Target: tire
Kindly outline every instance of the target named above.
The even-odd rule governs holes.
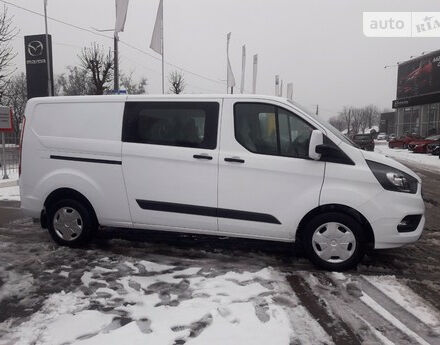
[[[334,212],[319,214],[307,224],[303,240],[304,249],[312,263],[321,268],[332,271],[342,271],[355,268],[362,259],[365,252],[365,240],[364,231],[361,225],[352,217],[342,213]],[[326,241],[332,242],[326,246]],[[332,231],[334,231],[335,236],[332,236]],[[343,241],[342,245],[339,241]]]
[[[67,199],[67,198],[55,202],[47,207],[47,224],[48,230],[53,240],[57,243],[64,246],[77,247],[85,244],[90,241],[98,226],[94,212],[89,206],[75,199]]]

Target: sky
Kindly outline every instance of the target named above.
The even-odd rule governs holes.
[[[440,11],[440,2],[435,0],[331,0],[164,0],[164,23],[166,74],[176,70],[183,70],[187,84],[186,93],[224,93],[226,89],[226,34],[231,31],[230,57],[237,85],[241,77],[241,46],[245,43],[247,48],[246,91],[250,92],[252,87],[252,54],[259,54],[257,93],[273,95],[275,75],[279,75],[284,82],[284,93],[288,82],[293,82],[294,100],[312,110],[319,104],[320,116],[327,118],[336,114],[345,106],[377,105],[381,109],[389,109],[396,94],[397,62],[404,61],[423,52],[440,49],[440,38],[373,38],[364,36],[362,28],[362,12],[385,11],[394,12],[417,11]],[[112,32],[106,33],[110,38],[93,34],[93,28],[113,29],[115,20],[115,0],[48,0],[48,16],[92,31],[83,31],[49,20],[49,28],[54,44],[53,50],[54,74],[64,73],[66,66],[77,65],[80,49],[96,41],[109,49],[113,47]],[[135,80],[145,76],[148,80],[147,92],[152,94],[161,92],[161,67],[160,56],[149,48],[159,0],[130,0],[125,30],[121,35],[120,53],[121,69],[127,74],[132,73]],[[23,36],[44,33],[44,21],[42,17],[6,4],[20,33],[12,42],[17,55],[14,62],[18,71],[25,71]],[[7,0],[11,3],[39,13],[43,13],[43,0]]]

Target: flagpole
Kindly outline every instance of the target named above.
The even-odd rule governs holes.
[[[162,7],[161,12],[162,10],[161,17],[162,17],[161,24],[161,42],[162,60],[162,94],[165,94],[164,87],[164,75],[165,71],[164,66],[164,15],[164,11],[163,7],[164,5],[162,2]]]
[[[48,95],[52,97],[52,83],[50,69],[51,62],[50,58],[49,45],[48,31],[47,12],[47,0],[44,0],[44,8],[45,28],[45,33],[46,53],[47,72],[48,80]]]

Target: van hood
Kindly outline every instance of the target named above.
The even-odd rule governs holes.
[[[365,159],[386,165],[387,165],[400,170],[412,176],[417,179],[420,184],[421,182],[421,178],[414,172],[410,169],[404,165],[398,162],[392,158],[388,156],[374,152],[361,150],[361,152]]]

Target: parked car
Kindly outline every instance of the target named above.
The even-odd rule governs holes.
[[[439,155],[440,153],[440,140],[438,140],[434,142],[427,145],[427,153],[430,153],[432,155]]]
[[[408,144],[408,149],[413,152],[416,153],[427,153],[427,145],[435,142],[440,139],[440,135],[435,135],[426,138],[412,141]]]
[[[28,100],[21,144],[20,183],[21,206],[25,214],[40,219],[41,224],[60,245],[79,246],[89,241],[100,226],[133,229],[147,229],[219,236],[242,237],[300,244],[314,264],[329,270],[341,270],[353,267],[359,262],[367,248],[393,248],[417,241],[421,235],[425,221],[420,178],[407,167],[381,154],[359,150],[337,130],[292,102],[277,97],[249,95],[115,96],[47,97]]]
[[[387,141],[390,141],[396,139],[396,135],[393,133],[389,135],[387,139]]]
[[[374,140],[371,134],[357,134],[353,136],[353,142],[360,148],[364,150],[370,151],[374,151],[375,143],[374,145]]]
[[[418,135],[404,135],[389,141],[389,147],[392,148],[400,148],[407,149],[410,142],[415,140],[418,139],[423,139]]]
[[[387,140],[387,138],[388,138],[386,133],[382,132],[378,134],[377,139],[378,140]]]

